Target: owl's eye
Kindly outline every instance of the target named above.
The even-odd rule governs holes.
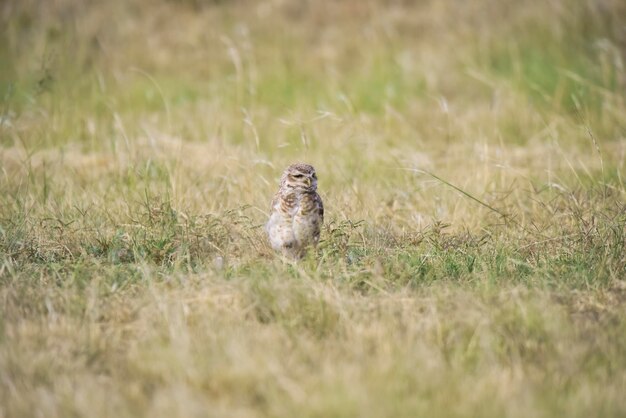
[[[305,176],[301,174],[296,174],[292,176],[295,178],[302,178]]]

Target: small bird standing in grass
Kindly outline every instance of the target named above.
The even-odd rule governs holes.
[[[322,200],[317,191],[317,178],[315,168],[309,164],[297,163],[286,168],[281,177],[279,189],[272,201],[269,220],[266,227],[270,243],[273,249],[290,258],[295,259],[301,258],[305,255],[307,247],[317,245],[320,235],[320,230],[323,223],[324,210]]]

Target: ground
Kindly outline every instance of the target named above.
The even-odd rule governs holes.
[[[293,1],[113,0],[105,2],[10,0],[0,4],[0,417],[137,416],[163,417],[422,416],[461,417],[626,416],[626,146],[626,4],[620,0],[494,1]],[[299,263],[285,262],[273,254],[262,229],[283,168],[297,160],[315,165],[326,212],[320,246]]]

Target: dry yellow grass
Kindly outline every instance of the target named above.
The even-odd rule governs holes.
[[[23,0],[3,2],[0,11],[0,416],[165,416],[623,416],[626,412],[626,209],[625,7],[622,1],[396,1],[332,2],[149,0],[96,2]],[[284,264],[273,255],[262,234],[270,200],[283,167],[296,160],[316,166],[327,218],[319,250],[298,264]]]

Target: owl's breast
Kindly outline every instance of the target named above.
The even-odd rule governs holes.
[[[298,209],[300,201],[299,196],[294,193],[283,195],[279,202],[280,208],[279,210],[284,214],[290,216],[294,216]]]
[[[317,213],[318,209],[318,200],[316,199],[317,195],[310,193],[306,193],[301,196],[298,203],[298,213],[304,216],[309,216]]]

